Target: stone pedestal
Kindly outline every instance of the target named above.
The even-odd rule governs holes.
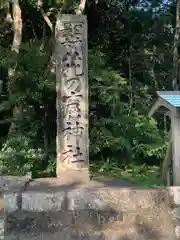
[[[91,181],[87,184],[66,184],[55,179],[39,179],[31,182],[22,193],[10,192],[6,193],[4,197],[4,205],[6,217],[6,238],[17,240],[35,240],[33,239],[41,240],[45,239],[52,240],[60,239],[67,240],[76,239],[81,240],[126,240],[153,240],[175,240],[177,232],[178,224],[174,211],[176,206],[174,200],[173,192],[171,188],[161,189],[137,189],[130,187],[124,187],[124,182],[120,181],[111,181],[95,180]]]

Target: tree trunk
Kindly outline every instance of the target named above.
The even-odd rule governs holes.
[[[18,57],[15,55],[18,55],[22,38],[22,22],[21,13],[21,9],[19,5],[19,1],[17,0],[13,0],[12,3],[12,11],[13,23],[13,27],[14,35],[12,44],[11,49],[15,54],[14,58],[15,57]],[[15,106],[13,110],[13,119],[9,129],[8,136],[9,137],[13,135],[14,135],[17,130],[16,121],[21,113],[21,108],[16,105]],[[17,64],[16,61],[14,65],[10,67],[8,72],[10,84],[9,84],[10,86],[12,82],[14,77]],[[11,99],[11,89],[9,89],[9,96]]]
[[[151,75],[153,82],[153,83],[155,90],[158,90],[157,82],[156,77],[155,70],[156,56],[156,47],[157,46],[153,45],[153,54],[152,58],[153,56],[152,62]]]
[[[173,73],[172,86],[173,90],[178,90],[179,79],[177,78],[179,78],[178,73],[178,68],[179,56],[178,51],[179,41],[180,25],[180,18],[179,14],[180,8],[180,0],[177,0],[176,9],[176,24],[174,38],[174,42],[173,59]]]

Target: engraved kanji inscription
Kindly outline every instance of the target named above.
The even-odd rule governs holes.
[[[87,67],[87,25],[85,16],[69,15],[59,15],[57,21],[56,30],[57,50],[59,44],[59,51],[57,55],[57,85],[61,87],[57,87],[57,162],[57,168],[69,168],[78,168],[79,166],[87,167],[89,159],[88,152],[89,152],[88,139],[88,90]]]

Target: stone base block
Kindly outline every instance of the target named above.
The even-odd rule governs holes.
[[[31,177],[32,176],[28,175],[23,177],[11,176],[0,176],[0,239],[4,239],[4,232],[6,232],[6,216],[5,211],[4,196],[9,193],[14,194],[21,194],[25,189],[27,184],[28,184]]]
[[[45,239],[52,240],[58,239],[67,240],[75,239],[84,240],[146,240],[174,240],[179,239],[179,221],[176,215],[176,209],[180,206],[179,188],[137,189],[126,185],[123,181],[115,182],[110,181],[96,180],[91,181],[87,184],[65,184],[56,179],[40,179],[30,182],[23,191],[13,192],[15,191],[9,191],[4,194],[5,224],[5,239],[14,240],[35,240],[33,239],[41,240]]]
[[[82,184],[82,183],[87,184],[89,182],[90,178],[89,170],[88,168],[74,169],[62,169],[64,168],[58,170],[61,170],[57,172],[57,176],[58,182],[61,181],[61,185],[63,182],[67,184],[77,183]],[[52,182],[52,179],[51,180]]]

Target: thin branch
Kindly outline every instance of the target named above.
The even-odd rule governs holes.
[[[47,13],[44,12],[43,8],[40,8],[40,11],[44,19],[44,20],[47,24],[53,33],[53,25],[47,14]]]
[[[80,0],[80,3],[78,8],[76,12],[77,16],[79,14],[83,14],[86,6],[86,0]]]
[[[53,33],[53,25],[51,21],[48,16],[48,14],[44,12],[43,8],[43,4],[42,0],[37,0],[37,7],[38,9],[42,15],[44,20],[47,24]]]

